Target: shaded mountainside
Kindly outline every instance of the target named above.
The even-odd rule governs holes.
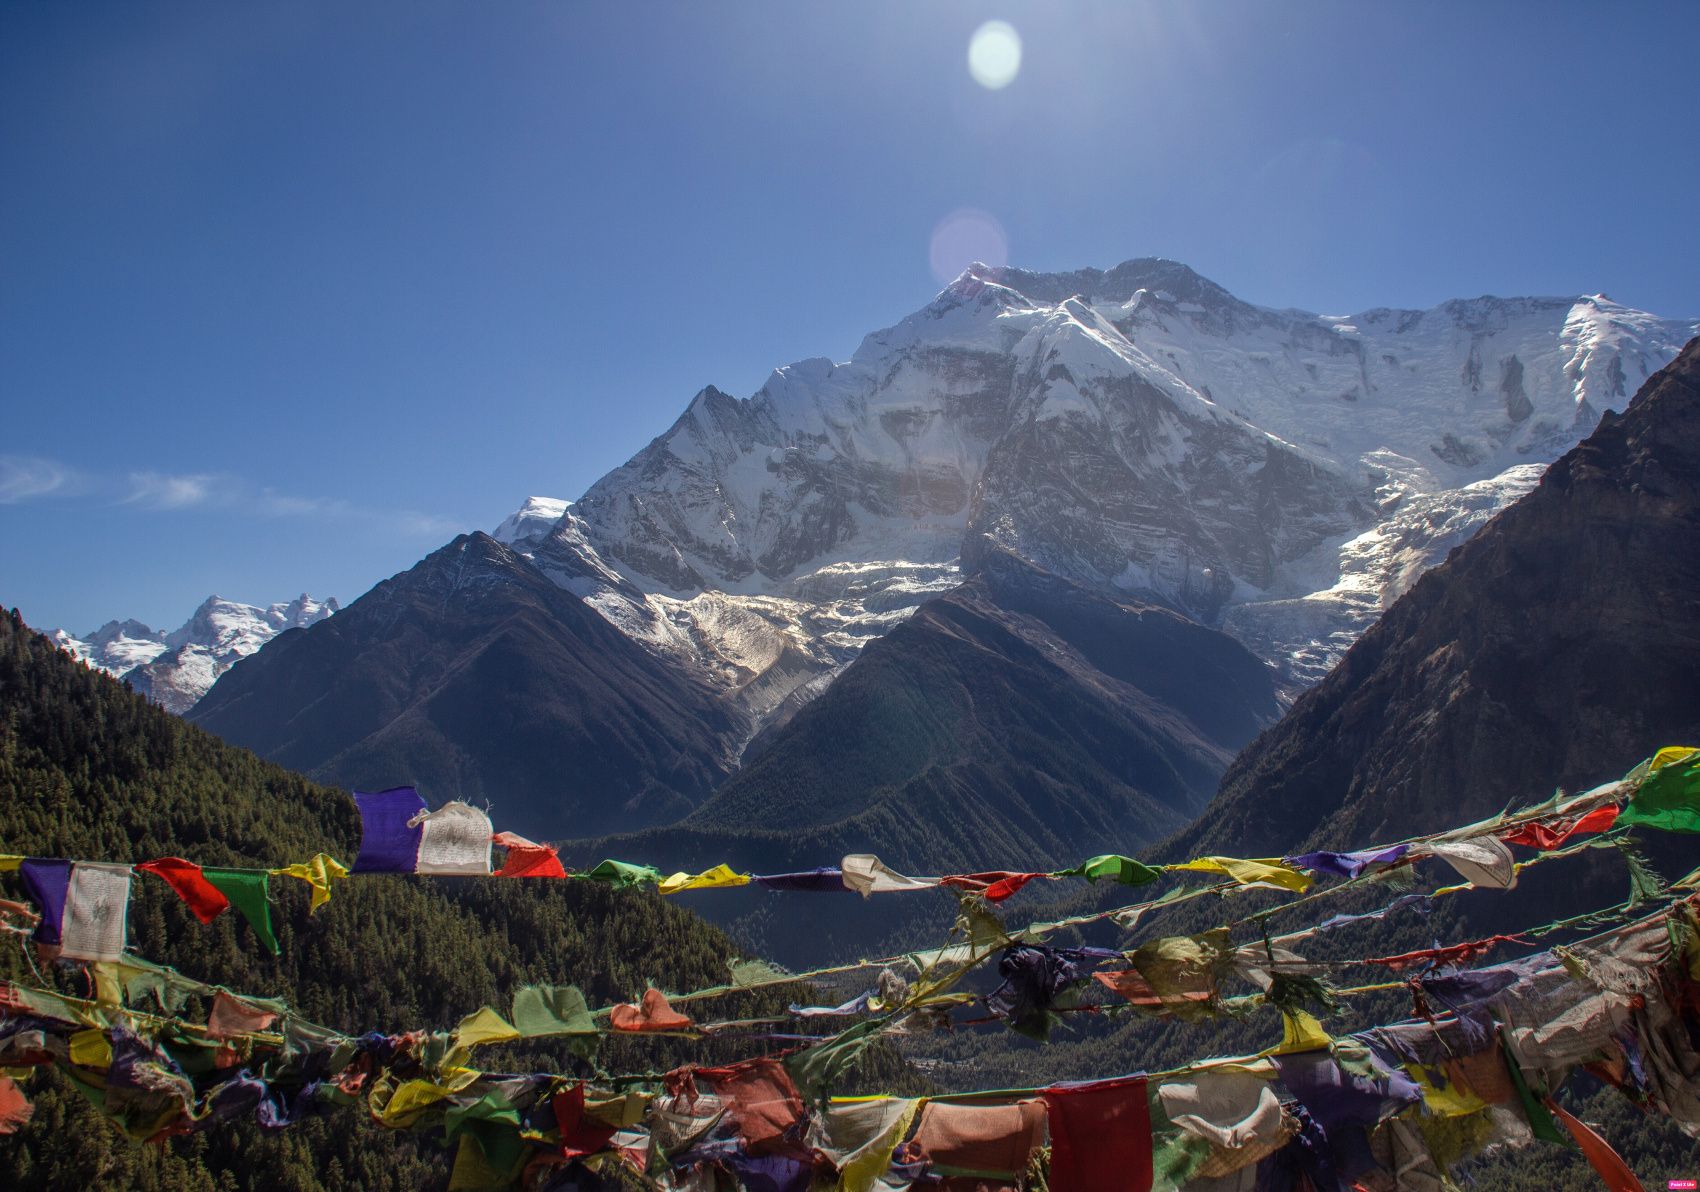
[[[897,867],[928,873],[1071,864],[1097,852],[1134,850],[1177,829],[1202,807],[1235,751],[1280,713],[1274,672],[1232,639],[1163,608],[1116,603],[993,551],[976,578],[933,601],[864,652],[827,691],[782,727],[753,743],[745,768],[681,824],[573,847],[581,861],[600,850],[673,868],[702,868],[720,861],[764,873],[831,863],[847,852],[872,851]],[[870,907],[834,905],[828,922],[781,922],[754,934],[764,948],[796,962],[795,943],[807,943],[810,955],[867,945],[911,908]],[[772,900],[755,891],[704,898],[699,909],[723,922],[741,920]]]
[[[540,836],[593,833],[678,819],[699,803],[731,767],[726,743],[733,729],[724,709],[704,687],[622,634],[576,596],[548,581],[518,555],[485,534],[465,535],[308,630],[285,634],[231,669],[189,716],[194,723],[271,760],[336,785],[372,790],[416,782],[431,800],[493,801],[497,822],[505,829]]]
[[[331,903],[310,917],[304,883],[273,879],[274,923],[283,954],[269,957],[234,913],[200,925],[162,883],[138,876],[131,905],[131,949],[196,977],[244,991],[286,997],[305,1017],[348,1032],[443,1027],[489,1001],[502,1005],[518,985],[539,981],[579,984],[594,1005],[635,996],[650,980],[671,989],[701,987],[723,981],[732,946],[722,934],[652,894],[571,883],[393,877],[340,882]],[[320,849],[351,859],[360,833],[352,800],[228,745],[152,705],[27,630],[16,614],[0,617],[0,852],[122,861],[177,854],[210,864],[268,866],[306,859]],[[40,1075],[29,1080],[36,1121],[17,1136],[0,1137],[0,1167],[6,1188],[269,1189],[410,1189],[445,1185],[448,1165],[433,1143],[375,1128],[357,1108],[274,1134],[240,1122],[209,1134],[142,1148],[129,1143],[58,1076]],[[628,1044],[604,1054],[605,1062],[643,1065],[685,1058],[675,1047]],[[20,951],[0,952],[0,977],[34,981]],[[563,1067],[565,1056],[534,1054],[510,1059]],[[19,897],[16,875],[3,876],[0,896]],[[739,1009],[781,1000],[746,998]],[[64,975],[79,994],[81,977]]]
[[[1357,845],[1462,823],[1561,788],[1577,790],[1618,776],[1661,745],[1700,741],[1700,339],[1644,385],[1623,415],[1608,415],[1591,436],[1553,465],[1536,488],[1420,580],[1348,653],[1340,665],[1236,760],[1205,817],[1169,845],[1169,851],[1275,853],[1303,843]]]

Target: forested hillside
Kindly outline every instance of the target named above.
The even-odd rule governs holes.
[[[271,957],[234,913],[202,925],[163,883],[138,875],[131,906],[131,948],[190,976],[246,992],[284,997],[308,1020],[351,1033],[442,1027],[532,981],[576,983],[594,1006],[635,997],[650,980],[667,989],[696,988],[723,982],[733,947],[722,934],[649,892],[613,891],[588,883],[389,877],[341,882],[329,904],[310,916],[306,884],[273,877],[273,921],[282,954]],[[0,619],[0,853],[119,862],[182,854],[209,865],[284,865],[325,851],[351,861],[359,840],[353,800],[222,743],[70,658],[24,626],[16,610]],[[448,1161],[431,1141],[377,1128],[359,1106],[270,1134],[247,1122],[159,1145],[133,1145],[49,1067],[26,1082],[35,1117],[19,1134],[0,1138],[0,1184],[17,1189],[415,1189],[445,1186]],[[641,1066],[690,1058],[675,1040],[624,1042],[602,1056],[607,1064]],[[23,946],[0,948],[0,978],[36,982]],[[43,974],[73,993],[88,992],[81,965]],[[531,1048],[530,1060],[564,1070],[568,1058]],[[757,1009],[785,998],[744,995],[743,1008]],[[21,897],[16,874],[5,874],[4,897]]]

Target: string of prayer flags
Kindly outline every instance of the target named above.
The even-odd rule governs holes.
[[[309,913],[315,912],[331,899],[331,885],[333,881],[346,879],[350,872],[337,860],[321,852],[308,861],[270,870],[273,875],[293,877],[307,882],[311,887]]]
[[[498,877],[521,878],[565,878],[567,874],[559,859],[558,852],[554,847],[533,842],[514,833],[502,832],[494,835],[492,843],[507,850],[503,865],[496,873]]]
[[[1054,872],[1053,877],[1079,876],[1093,882],[1100,880],[1113,880],[1123,885],[1136,886],[1148,884],[1158,879],[1163,873],[1163,869],[1146,865],[1132,858],[1115,854],[1095,856],[1073,868]]]
[[[1421,846],[1420,854],[1436,856],[1445,861],[1467,882],[1479,888],[1509,889],[1515,886],[1517,873],[1514,858],[1506,845],[1495,837],[1489,835],[1455,841],[1437,841]]]
[[[651,988],[646,991],[638,1004],[621,1004],[612,1008],[609,1019],[613,1030],[626,1032],[655,1032],[689,1030],[694,1024],[690,1018],[673,1010],[660,989]]]
[[[1660,750],[1650,762],[1648,772],[1618,818],[1617,823],[1625,826],[1642,825],[1677,832],[1700,833],[1700,748],[1670,747]]]
[[[1306,891],[1313,882],[1310,877],[1275,859],[1257,860],[1210,856],[1164,867],[1171,870],[1204,872],[1221,874],[1242,885],[1280,888],[1299,893]]]
[[[227,899],[249,925],[262,945],[275,956],[281,951],[271,925],[268,871],[230,868],[202,868],[202,876]]]
[[[897,873],[872,854],[856,854],[844,857],[841,864],[843,880],[846,887],[866,897],[874,893],[902,892],[938,887],[942,880],[938,878],[916,878]]]
[[[27,857],[21,864],[18,872],[42,913],[33,937],[38,944],[58,948],[62,958],[84,960],[118,960],[123,954],[126,939],[131,866]]]
[[[1410,849],[1410,844],[1398,844],[1392,846],[1349,852],[1315,852],[1284,858],[1285,865],[1318,873],[1353,879],[1372,867],[1383,868],[1396,864]]]
[[[205,878],[201,866],[181,858],[167,857],[141,863],[134,868],[156,875],[168,883],[201,923],[209,923],[230,906],[228,898]]]
[[[693,875],[682,872],[676,873],[659,882],[660,893],[667,895],[689,890],[727,888],[750,884],[750,875],[738,873],[725,864],[719,864],[709,870]]]

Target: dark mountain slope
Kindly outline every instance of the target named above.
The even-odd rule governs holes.
[[[683,869],[721,862],[760,872],[834,863],[847,852],[872,851],[897,867],[929,873],[1072,864],[1093,853],[1136,850],[1184,823],[1202,804],[1235,750],[1279,713],[1272,671],[1231,639],[1162,608],[1116,604],[1005,555],[995,555],[972,581],[931,602],[866,650],[826,692],[756,747],[743,770],[682,824],[574,847],[583,861],[595,850]],[[764,949],[792,961],[868,945],[929,899],[896,908],[846,899],[804,922],[761,891],[719,892],[694,904],[704,913],[738,925]],[[755,927],[751,914],[774,920]]]
[[[1204,818],[1168,846],[1171,852],[1241,851],[1265,856],[1307,841],[1359,845],[1469,821],[1562,787],[1575,790],[1615,777],[1663,744],[1700,741],[1700,344],[1698,339],[1643,387],[1622,416],[1607,414],[1594,434],[1549,468],[1540,485],[1424,577],[1352,648],[1338,667],[1236,760]]]
[[[499,827],[542,836],[585,835],[677,819],[699,803],[730,768],[721,743],[731,734],[726,713],[709,692],[614,629],[577,597],[551,583],[517,555],[484,534],[465,535],[376,588],[331,619],[279,637],[226,673],[190,714],[191,720],[230,741],[322,781],[358,789],[380,789],[418,780],[430,800],[493,801]]]
[[[488,1002],[503,1005],[516,986],[537,981],[578,984],[595,1005],[632,997],[651,979],[668,988],[697,988],[723,981],[732,944],[718,932],[654,895],[581,883],[382,877],[339,882],[331,903],[309,916],[304,883],[273,879],[274,923],[283,954],[267,955],[233,913],[202,926],[161,882],[139,875],[132,888],[131,939],[134,952],[237,990],[285,997],[308,1018],[348,1032],[441,1027]],[[0,615],[0,852],[119,861],[183,854],[207,864],[268,866],[306,859],[321,849],[350,861],[360,834],[352,800],[228,745],[165,712],[28,631],[16,614]],[[221,1188],[395,1190],[445,1186],[448,1164],[434,1143],[371,1127],[358,1107],[278,1133],[259,1131],[251,1122],[149,1148],[132,1145],[59,1077],[42,1075],[28,1081],[37,1117],[21,1134],[0,1138],[0,1184],[9,1189],[133,1188],[154,1191]],[[647,1065],[695,1055],[666,1046],[608,1053],[608,1062]],[[0,950],[0,977],[33,983],[39,980],[16,947]],[[0,875],[0,897],[21,897],[17,877]],[[76,992],[84,990],[80,964],[62,975]],[[565,1056],[539,1055],[534,1061],[564,1068]]]

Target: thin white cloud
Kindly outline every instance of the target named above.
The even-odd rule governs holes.
[[[76,473],[65,465],[50,459],[28,456],[0,455],[0,504],[20,504],[48,497],[69,495],[75,487]]]
[[[0,505],[25,504],[40,500],[78,496],[148,512],[216,511],[276,518],[297,518],[366,523],[398,535],[427,538],[450,537],[467,528],[457,520],[417,510],[360,506],[341,497],[299,495],[253,485],[229,473],[171,473],[155,471],[136,471],[104,476],[87,473],[56,460],[36,456],[0,455]]]
[[[192,474],[176,475],[154,472],[130,472],[127,490],[118,498],[117,503],[159,511],[173,511],[193,508],[207,504],[222,494],[228,496],[228,479],[212,474]]]

